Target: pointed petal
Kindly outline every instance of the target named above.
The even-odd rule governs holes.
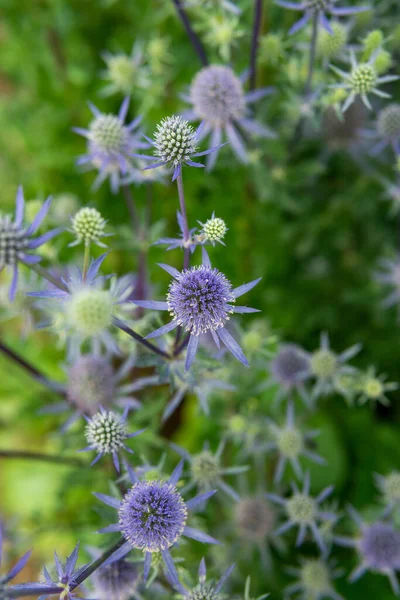
[[[22,225],[24,214],[24,202],[23,187],[20,185],[18,188],[16,198],[15,222],[15,226],[20,227]]]
[[[152,332],[145,337],[145,339],[149,339],[161,336],[173,330],[177,327],[178,327],[178,323],[174,320],[169,323],[163,326]]]
[[[184,536],[195,540],[200,542],[205,543],[220,545],[220,542],[214,538],[206,534],[199,530],[186,526],[183,532]]]
[[[143,578],[144,582],[146,582],[148,578],[151,566],[152,558],[152,553],[148,552],[145,553],[144,565],[144,569]]]
[[[250,307],[242,306],[234,306],[233,308],[233,312],[239,314],[244,314],[262,312],[258,309],[255,309]]]
[[[228,122],[225,127],[227,137],[232,146],[235,153],[241,162],[246,163],[248,162],[248,157],[244,143],[241,136],[236,129],[232,124]]]
[[[197,506],[203,504],[211,497],[217,492],[217,490],[213,490],[211,491],[210,491],[199,494],[190,500],[186,502],[186,505],[189,510],[191,510]]]
[[[102,534],[120,532],[121,530],[121,528],[119,523],[115,523],[117,524],[111,524],[105,527],[98,530],[97,533]]]
[[[169,551],[167,550],[162,550],[162,554],[168,575],[171,582],[174,586],[179,586],[179,581],[178,574],[176,568]]]
[[[167,302],[158,301],[146,300],[132,300],[132,303],[138,306],[145,308],[156,310],[166,311],[168,310],[168,306]]]
[[[232,564],[225,572],[220,579],[217,584],[215,588],[215,593],[218,594],[222,588],[226,580],[228,579],[232,572],[235,567],[235,564]]]
[[[290,29],[288,33],[290,35],[292,35],[296,33],[306,25],[310,19],[311,15],[311,13],[310,12],[306,12]]]
[[[30,557],[32,552],[32,550],[30,550],[21,557],[8,573],[5,579],[5,583],[9,582],[10,581],[24,568]]]
[[[106,561],[102,564],[102,568],[117,561],[126,556],[132,549],[132,545],[128,542],[125,542],[121,547],[108,557]]]
[[[178,270],[171,266],[163,263],[157,263],[159,267],[160,267],[170,274],[170,275],[176,279],[179,279],[180,275],[180,273]]]
[[[225,328],[216,330],[219,337],[228,349],[233,355],[238,360],[245,366],[249,367],[249,364],[242,350],[239,345]]]
[[[182,401],[187,390],[187,387],[182,387],[177,390],[168,403],[164,411],[162,418],[162,422],[166,421],[176,409]]]
[[[93,495],[102,502],[107,505],[118,510],[119,510],[121,503],[118,499],[101,493],[95,493],[94,491]]]
[[[209,268],[211,268],[211,262],[207,251],[203,245],[202,250],[202,262],[203,266],[205,266]]]
[[[199,336],[194,335],[190,335],[187,350],[185,365],[185,370],[188,371],[193,363],[195,359],[198,347],[199,341]]]
[[[120,108],[118,115],[119,121],[124,122],[126,118],[130,102],[130,97],[126,96],[123,101]]]
[[[261,277],[259,278],[254,280],[246,284],[242,285],[238,287],[233,290],[233,295],[235,299],[243,295],[252,289],[260,282],[262,278]]]
[[[50,207],[51,202],[52,200],[50,196],[44,203],[37,214],[31,225],[27,228],[26,233],[27,236],[29,236],[36,232],[37,228],[38,229],[46,215]]]
[[[182,459],[175,468],[168,481],[168,483],[174,486],[176,486],[181,476],[183,469],[184,464],[184,460]]]

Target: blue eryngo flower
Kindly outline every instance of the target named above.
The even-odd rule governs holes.
[[[132,291],[133,285],[132,278],[128,275],[119,279],[114,279],[108,289],[104,289],[104,283],[107,277],[98,276],[99,269],[107,254],[104,254],[92,262],[86,275],[76,268],[67,280],[63,280],[64,289],[60,289],[29,293],[34,297],[57,300],[60,306],[49,304],[49,308],[55,312],[62,327],[68,338],[69,353],[70,357],[77,357],[84,343],[89,343],[95,351],[103,345],[109,352],[118,354],[119,350],[110,330],[121,311],[129,308],[128,299]],[[55,320],[53,325],[58,326]]]
[[[60,600],[73,600],[77,597],[74,591],[79,583],[79,578],[87,568],[87,564],[75,571],[79,551],[79,542],[69,556],[63,566],[56,552],[54,553],[55,565],[58,580],[54,582],[45,566],[44,571],[45,582],[30,583],[13,586],[13,589],[20,592],[21,596],[28,595],[32,595],[36,592],[39,597],[40,594],[40,600],[45,600],[51,596],[58,595]]]
[[[272,541],[272,537],[276,522],[276,512],[266,498],[260,495],[254,496],[246,496],[240,499],[235,506],[234,517],[235,525],[240,536],[245,540],[258,545],[263,552],[267,540]]]
[[[31,551],[26,552],[8,572],[3,575],[0,575],[0,598],[7,600],[7,592],[8,584],[20,573],[27,563],[31,555]],[[0,524],[0,564],[1,564],[3,544],[3,530]]]
[[[84,207],[77,212],[71,219],[71,228],[69,229],[74,235],[76,239],[68,246],[74,246],[83,242],[85,246],[95,243],[98,247],[107,247],[101,240],[102,237],[107,237],[113,234],[109,233],[105,233],[105,228],[107,221],[103,218],[101,214],[97,209],[89,207]]]
[[[181,174],[183,164],[191,167],[203,168],[204,164],[191,160],[194,158],[215,152],[225,144],[218,144],[208,150],[200,152],[197,151],[199,141],[202,128],[202,125],[196,130],[190,125],[188,121],[180,116],[172,116],[163,119],[158,125],[154,135],[154,140],[146,138],[154,148],[154,156],[141,155],[133,154],[139,159],[154,161],[152,165],[145,169],[153,169],[164,166],[173,171],[172,182]]]
[[[87,154],[82,156],[78,159],[77,164],[89,169],[97,169],[99,173],[94,183],[94,189],[98,189],[105,180],[109,177],[112,192],[117,193],[121,183],[121,177],[127,176],[132,169],[131,156],[134,151],[141,148],[148,148],[147,144],[141,141],[141,133],[137,130],[141,121],[141,116],[126,125],[125,121],[129,105],[129,100],[128,96],[122,103],[118,115],[104,114],[93,105],[89,104],[94,117],[88,129],[74,128],[74,131],[88,140],[88,147]]]
[[[19,263],[23,263],[27,265],[39,263],[42,257],[31,253],[63,230],[58,228],[36,237],[33,236],[39,228],[47,214],[51,203],[51,198],[47,199],[39,211],[31,224],[28,227],[23,225],[25,204],[22,186],[19,186],[16,197],[16,207],[14,221],[10,215],[0,215],[0,272],[6,267],[11,267],[13,270],[13,275],[9,293],[10,302],[14,300],[16,294],[18,282],[18,267]]]
[[[144,65],[144,58],[145,60],[143,45],[140,41],[136,41],[132,48],[131,54],[127,55],[122,53],[113,54],[107,51],[103,53],[102,57],[106,64],[107,69],[102,73],[104,79],[108,81],[108,84],[101,92],[103,96],[109,96],[118,93],[129,96],[138,88],[144,89],[150,86],[149,71]]]
[[[270,129],[250,116],[249,105],[274,92],[272,87],[260,89],[245,93],[241,79],[235,75],[230,67],[218,65],[210,65],[199,71],[192,82],[188,99],[192,106],[186,115],[190,121],[202,120],[201,138],[211,135],[211,147],[220,147],[223,133],[230,143],[235,154],[240,161],[246,163],[248,159],[246,148],[240,131],[252,136],[254,135],[266,138],[273,138],[277,135]],[[214,153],[207,158],[207,169],[211,169],[214,165],[218,154]]]
[[[358,95],[363,103],[368,109],[373,110],[367,94],[373,94],[381,98],[391,98],[390,94],[383,92],[379,89],[380,85],[392,82],[398,80],[400,76],[392,75],[379,76],[375,66],[376,52],[372,55],[368,62],[357,62],[354,52],[350,52],[351,70],[349,74],[336,67],[331,66],[332,70],[338,75],[344,79],[343,83],[334,85],[333,87],[343,89],[348,92],[348,96],[342,107],[342,112],[345,112],[353,103]]]
[[[151,338],[165,334],[180,326],[189,334],[189,339],[186,360],[186,370],[189,369],[195,358],[200,337],[209,332],[218,348],[221,341],[235,357],[245,366],[249,366],[245,355],[226,327],[232,313],[247,313],[260,312],[256,309],[240,306],[232,306],[237,298],[249,291],[259,282],[260,278],[234,289],[224,274],[212,267],[207,253],[203,247],[203,262],[201,266],[189,268],[181,272],[167,265],[160,264],[174,279],[170,285],[166,302],[148,301],[135,300],[134,303],[145,308],[166,311],[170,313],[172,320],[169,324],[163,326],[146,337]]]
[[[181,213],[177,210],[177,221],[180,233],[178,238],[161,238],[156,241],[153,245],[166,245],[168,250],[177,249],[175,248],[189,249],[193,253],[196,247],[200,242],[197,235],[195,235],[196,231],[196,227],[189,230],[189,236],[187,240],[185,240],[184,227],[184,221]]]
[[[235,501],[239,501],[240,497],[236,491],[228,484],[224,480],[225,476],[230,475],[237,475],[248,470],[249,466],[233,466],[226,468],[221,464],[222,455],[225,447],[225,442],[221,441],[215,453],[211,452],[209,448],[209,444],[205,443],[201,452],[192,455],[188,451],[173,443],[170,444],[173,449],[190,464],[190,484],[184,488],[187,492],[195,487],[201,492],[208,491],[212,489],[220,490],[224,495]]]
[[[310,399],[304,384],[311,376],[310,360],[308,354],[300,347],[294,344],[284,344],[279,349],[277,354],[271,361],[269,367],[271,378],[266,385],[267,387],[278,384],[279,389],[275,400],[279,401],[285,396],[289,396],[296,391],[307,405]]]
[[[92,577],[94,583],[95,595],[98,600],[128,600],[133,596],[136,589],[139,584],[140,578],[140,572],[137,565],[124,559],[119,560],[106,566],[102,566],[96,570]]]
[[[377,375],[376,368],[372,366],[364,373],[360,374],[358,384],[359,395],[358,400],[359,404],[364,404],[370,402],[374,404],[379,403],[385,406],[390,406],[390,399],[386,396],[386,392],[397,390],[399,387],[399,383],[386,381],[387,377],[385,374]]]
[[[225,582],[229,577],[236,565],[231,565],[217,582],[207,582],[207,577],[206,564],[204,558],[202,558],[199,568],[198,577],[198,583],[195,587],[187,588],[183,586],[180,582],[173,584],[176,590],[179,592],[180,596],[188,600],[223,600],[225,596],[221,591]]]
[[[400,508],[400,472],[396,471],[391,471],[388,475],[384,476],[379,474],[375,474],[375,480],[378,487],[382,495],[382,499],[390,512],[394,508]]]
[[[359,534],[356,538],[352,538],[343,536],[335,536],[336,543],[343,546],[356,548],[360,556],[360,565],[350,574],[350,581],[355,581],[369,571],[385,575],[389,578],[393,591],[397,596],[400,592],[400,589],[395,572],[400,569],[400,531],[394,528],[392,523],[379,520],[371,524],[365,523],[357,511],[351,507],[350,510],[350,515],[357,525],[359,529]]]
[[[276,4],[288,9],[303,12],[303,16],[289,29],[289,34],[294,34],[306,25],[315,14],[318,18],[318,22],[325,30],[331,34],[333,33],[331,25],[326,15],[337,17],[352,15],[370,9],[366,6],[360,6],[342,7],[336,6],[337,0],[304,0],[300,3],[283,0],[276,0]]]
[[[200,234],[205,243],[211,243],[214,247],[217,242],[225,246],[223,240],[228,230],[224,220],[218,217],[216,217],[213,211],[212,217],[204,223],[199,221],[199,223],[202,227],[201,234]]]
[[[298,579],[295,583],[288,585],[285,589],[285,597],[294,594],[300,594],[300,597],[315,600],[321,600],[324,598],[329,598],[333,600],[344,600],[342,596],[333,588],[333,580],[341,575],[342,571],[335,568],[322,559],[313,559],[301,559],[300,567],[296,568],[295,567],[287,568],[286,571]]]
[[[356,372],[355,368],[345,364],[361,350],[361,344],[356,344],[339,354],[336,354],[331,348],[328,333],[321,333],[321,340],[320,347],[310,355],[310,363],[312,376],[317,380],[312,393],[313,399],[330,393],[336,388],[337,390],[336,382],[338,378],[345,374],[352,374]]]
[[[133,549],[141,550],[144,554],[144,579],[147,580],[151,565],[153,553],[161,553],[168,575],[174,584],[178,584],[178,575],[169,550],[182,536],[206,543],[217,544],[217,540],[202,532],[187,525],[189,511],[205,502],[214,494],[215,490],[199,495],[188,501],[184,500],[176,487],[181,475],[183,467],[182,460],[175,469],[168,481],[140,481],[132,469],[128,468],[128,473],[133,485],[121,500],[102,494],[95,494],[97,498],[118,511],[119,522],[102,529],[101,533],[120,532],[126,541],[117,551],[108,558],[104,565],[110,564],[124,557]]]
[[[276,483],[280,482],[284,473],[287,463],[289,462],[298,479],[303,477],[300,461],[301,456],[307,458],[318,464],[322,465],[327,464],[325,460],[307,447],[307,443],[314,439],[321,432],[315,431],[304,432],[295,424],[294,405],[289,401],[287,409],[287,416],[285,425],[280,427],[273,421],[268,418],[268,423],[272,439],[272,441],[260,445],[257,449],[267,451],[277,451],[279,456],[275,471],[274,482]]]
[[[400,154],[400,103],[391,103],[379,112],[376,127],[378,135],[380,139],[374,146],[372,149],[372,153],[377,155],[381,153],[386,147],[390,145],[396,154]]]
[[[381,270],[378,271],[375,276],[377,281],[390,289],[389,293],[383,301],[382,304],[383,308],[389,308],[400,303],[400,258],[396,256],[396,259],[382,259],[379,265]]]
[[[91,417],[86,417],[87,425],[85,431],[86,439],[89,445],[80,452],[94,451],[98,454],[91,464],[91,466],[98,462],[104,455],[111,454],[117,473],[120,469],[119,456],[120,452],[125,451],[133,453],[131,449],[125,445],[125,441],[135,437],[144,431],[143,429],[133,433],[129,434],[126,428],[126,421],[129,410],[129,408],[125,410],[122,416],[112,411],[108,411],[101,407],[99,411]]]
[[[333,492],[334,485],[326,488],[314,499],[310,494],[310,483],[309,472],[304,477],[303,489],[300,491],[295,483],[292,484],[293,491],[291,495],[288,499],[283,498],[275,494],[268,493],[267,496],[272,502],[275,502],[284,508],[287,516],[287,521],[276,530],[275,535],[281,535],[294,527],[298,527],[298,533],[296,543],[297,547],[304,543],[308,529],[323,554],[326,552],[326,545],[319,529],[318,524],[331,519],[331,515],[322,511],[319,505]]]

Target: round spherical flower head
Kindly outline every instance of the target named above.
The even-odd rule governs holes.
[[[171,167],[175,167],[187,161],[196,151],[196,137],[195,130],[189,125],[188,121],[179,116],[174,116],[163,119],[157,127],[155,134],[155,146],[156,150],[155,154],[165,163]]]
[[[140,579],[140,574],[136,565],[124,559],[120,559],[95,571],[93,576],[95,587],[95,591],[96,597],[100,600],[128,600],[132,595]]]
[[[235,513],[235,522],[242,536],[253,541],[264,540],[274,529],[276,519],[275,514],[268,501],[261,497],[249,497],[241,500],[236,504]]]
[[[118,54],[110,57],[107,61],[108,72],[108,76],[112,83],[114,83],[116,87],[123,91],[130,92],[134,83],[137,70],[137,66],[130,56],[123,54]]]
[[[325,11],[326,11],[332,8],[333,4],[333,0],[306,0],[305,4],[308,10]]]
[[[400,137],[400,104],[392,103],[387,106],[379,113],[377,125],[377,129],[380,136],[387,139],[394,140]]]
[[[313,353],[310,362],[312,371],[314,375],[323,379],[326,379],[333,376],[337,369],[338,364],[336,355],[332,351],[323,348]]]
[[[282,455],[288,458],[294,458],[298,457],[301,453],[304,447],[304,437],[301,431],[297,429],[292,427],[282,428],[277,434],[277,446],[279,450]]]
[[[400,564],[400,532],[395,530],[392,525],[380,522],[378,522],[365,528],[362,537],[359,542],[359,548],[368,567],[378,571],[390,569],[397,569]]]
[[[371,377],[366,380],[363,385],[363,391],[369,398],[373,399],[377,399],[381,397],[384,392],[384,386],[382,382],[377,378]]]
[[[213,454],[207,450],[205,450],[192,458],[191,467],[191,472],[193,480],[200,486],[209,486],[215,484],[220,470],[218,459]]]
[[[203,227],[202,231],[206,238],[206,240],[212,243],[221,242],[223,239],[227,231],[226,225],[223,219],[215,217],[211,217],[213,218],[207,220]]]
[[[332,33],[322,29],[319,36],[318,45],[319,53],[324,57],[329,58],[333,57],[341,51],[346,45],[348,35],[346,27],[338,22],[331,23]]]
[[[215,65],[211,65],[203,68],[195,77],[192,83],[190,91],[190,95],[195,115],[200,119],[206,122],[219,125],[224,125],[230,121],[242,118],[245,112],[245,99],[242,84],[240,80],[229,67]]]
[[[354,93],[361,94],[365,94],[373,90],[376,85],[378,76],[375,69],[373,65],[369,63],[360,63],[354,67],[351,73],[351,77],[350,82]]]
[[[90,141],[98,148],[107,152],[122,152],[127,142],[128,136],[126,128],[120,118],[111,114],[100,114],[91,122],[89,129],[90,134],[89,137]]]
[[[113,298],[109,291],[103,290],[87,286],[75,291],[71,296],[68,308],[68,320],[72,326],[86,336],[92,336],[100,333],[111,325],[113,314]]]
[[[202,265],[184,271],[180,274],[179,279],[172,281],[167,298],[168,310],[175,321],[193,335],[198,336],[209,331],[214,331],[225,326],[234,308],[227,303],[235,301],[232,291],[232,285],[225,276],[215,268]]]
[[[86,243],[96,241],[103,236],[106,223],[99,211],[94,208],[85,207],[78,211],[72,219],[72,229],[79,240],[82,240]]]
[[[382,483],[382,488],[385,495],[386,499],[389,503],[400,502],[400,473],[394,472],[383,478]]]
[[[97,451],[102,454],[118,452],[124,445],[124,441],[126,438],[126,432],[125,425],[120,416],[113,412],[102,411],[94,415],[88,422],[85,432],[86,438],[89,444]]]
[[[172,546],[181,536],[185,528],[188,513],[186,504],[174,485],[166,482],[156,481],[152,482],[137,482],[125,496],[119,509],[119,520],[122,534],[133,547],[150,553],[163,551]]]
[[[309,372],[310,363],[308,357],[295,345],[288,344],[288,345],[282,347],[276,357],[271,361],[271,371],[277,382],[287,386],[291,386],[302,381]]]
[[[322,560],[314,559],[310,559],[303,564],[300,571],[300,576],[301,582],[305,590],[313,593],[316,597],[322,594],[331,588],[330,575],[329,571],[326,565]]]
[[[288,515],[292,522],[301,524],[305,524],[313,522],[317,515],[317,511],[316,504],[313,498],[303,493],[296,493],[287,501],[286,508]]]
[[[215,586],[211,584],[200,584],[195,588],[189,591],[185,596],[186,600],[218,600],[221,598],[221,594],[215,590]]]
[[[92,355],[80,356],[68,370],[67,395],[68,400],[75,405],[81,411],[87,414],[93,414],[102,406],[107,407],[112,403],[115,393],[115,381],[112,367],[109,361],[103,357]]]
[[[21,254],[28,248],[29,240],[26,230],[19,225],[13,222],[9,215],[0,216],[0,269],[7,265],[14,267],[17,263]]]

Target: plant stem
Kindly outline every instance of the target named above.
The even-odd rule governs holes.
[[[318,14],[315,10],[314,12],[312,23],[312,36],[310,45],[310,49],[308,70],[308,74],[306,83],[305,88],[305,94],[306,98],[310,94],[312,85],[312,80],[314,71],[316,54],[316,48],[318,33]]]
[[[171,356],[170,355],[149,342],[144,338],[134,331],[128,326],[117,318],[114,318],[114,325],[129,335],[134,339],[146,347],[146,348],[162,357],[167,360],[170,360]]]
[[[66,285],[61,281],[52,275],[38,264],[30,264],[26,266],[34,271],[39,275],[51,283],[57,288],[67,292],[69,291]]]
[[[184,269],[189,268],[190,250],[187,246],[190,239],[190,234],[188,224],[186,208],[184,192],[183,184],[182,171],[177,178],[177,185],[179,198],[180,208],[181,213],[183,221],[183,234],[185,246],[184,251]]]
[[[107,550],[96,560],[89,564],[85,570],[76,578],[75,583],[71,588],[72,590],[79,586],[82,583],[91,575],[115,552],[123,545],[127,542],[122,537],[117,543]]]
[[[250,90],[254,90],[256,84],[257,62],[257,54],[259,42],[259,35],[261,30],[262,18],[262,11],[263,7],[262,4],[263,0],[255,0],[254,5],[254,16],[252,36],[250,58],[250,64],[249,87]]]
[[[50,380],[37,369],[13,350],[0,340],[0,352],[1,352],[21,367],[25,369],[33,378],[35,380],[43,385],[52,391],[64,397],[66,392],[63,392],[61,386],[57,383]]]
[[[90,242],[85,242],[84,257],[83,267],[82,276],[83,281],[87,280],[86,279],[90,258]]]
[[[182,5],[181,0],[173,0],[175,7],[179,17],[194,48],[203,66],[207,66],[209,64],[207,56],[203,46],[200,40],[191,25],[188,17]]]
[[[185,349],[189,342],[190,336],[188,335],[178,346],[177,343],[179,342],[179,338],[175,345],[176,347],[173,353],[173,356],[176,357]]]
[[[63,464],[73,466],[77,466],[82,467],[87,466],[84,462],[76,458],[72,458],[64,457],[53,455],[48,455],[37,452],[26,451],[6,450],[0,450],[0,458],[12,459],[29,460],[47,462],[58,464]]]

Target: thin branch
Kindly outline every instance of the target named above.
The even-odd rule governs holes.
[[[173,355],[174,357],[178,356],[186,347],[188,345],[190,337],[190,335],[187,335],[183,340],[180,345],[175,348]]]
[[[108,558],[122,546],[126,543],[126,539],[122,538],[119,541],[106,551],[96,560],[89,564],[87,568],[76,578],[75,583],[71,588],[73,590],[77,587],[82,583],[100,567]]]
[[[26,451],[6,450],[0,450],[0,458],[8,459],[29,460],[54,463],[57,464],[63,464],[72,466],[83,467],[88,465],[82,461],[76,458],[72,458],[64,457],[53,455],[48,455],[37,452]]]
[[[261,29],[262,19],[263,0],[255,0],[254,9],[254,17],[252,35],[250,58],[250,64],[249,87],[250,90],[254,90],[256,85],[257,63],[257,54],[259,43],[259,37]]]
[[[176,10],[181,21],[192,44],[203,66],[207,66],[209,64],[207,56],[203,46],[199,38],[195,32],[192,27],[189,19],[182,5],[181,0],[173,0]]]
[[[2,353],[21,367],[34,379],[52,391],[64,397],[65,395],[65,391],[63,391],[63,387],[58,383],[50,380],[42,373],[35,367],[0,340],[0,351]]]
[[[167,360],[170,360],[171,356],[156,346],[147,341],[147,340],[134,331],[128,326],[117,318],[114,318],[114,324],[120,329],[129,335],[148,349],[154,353],[158,354],[158,355]]]
[[[62,291],[69,292],[68,288],[63,282],[52,275],[42,267],[38,264],[27,264],[26,266],[30,269],[34,271],[40,276],[44,278],[51,283],[56,287]]]
[[[318,13],[316,10],[313,17],[312,26],[312,36],[310,45],[310,49],[308,70],[308,74],[306,83],[305,88],[305,96],[307,97],[311,93],[311,89],[314,70],[315,65],[316,51],[318,32],[318,23],[319,25],[318,17]]]

